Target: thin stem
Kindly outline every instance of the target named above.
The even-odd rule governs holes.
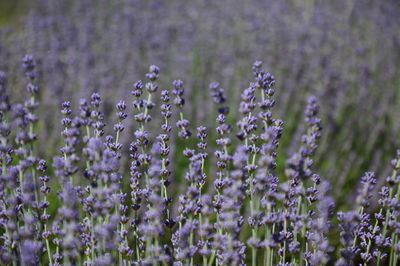
[[[286,258],[286,239],[284,239],[284,245],[283,250],[282,263],[285,264]],[[284,223],[284,232],[286,235],[287,225],[287,221],[285,216]]]

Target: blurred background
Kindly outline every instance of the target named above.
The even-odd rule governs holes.
[[[315,162],[316,172],[332,182],[339,205],[352,200],[359,177],[367,170],[376,171],[382,183],[390,169],[390,160],[399,146],[400,122],[400,2],[395,0],[382,1],[360,0],[321,1],[317,0],[253,0],[194,0],[190,1],[170,0],[67,0],[0,0],[0,70],[8,73],[10,90],[14,100],[21,101],[25,96],[25,80],[20,67],[22,57],[27,53],[33,54],[39,61],[41,92],[39,115],[40,152],[48,157],[59,153],[54,147],[60,147],[60,102],[70,100],[77,109],[80,98],[87,97],[96,90],[103,95],[105,114],[110,124],[114,119],[114,106],[121,98],[130,103],[132,84],[143,77],[150,63],[161,67],[160,80],[161,87],[170,88],[173,79],[182,79],[186,85],[186,97],[191,99],[185,108],[186,115],[196,126],[201,123],[212,125],[214,121],[209,94],[208,83],[218,81],[227,92],[231,109],[231,123],[235,123],[234,117],[241,92],[252,79],[251,64],[256,60],[264,61],[264,68],[276,76],[277,100],[274,116],[286,122],[281,144],[278,171],[283,171],[287,157],[296,150],[304,126],[301,122],[307,96],[314,94],[320,101],[324,132]],[[125,142],[129,144],[129,130]],[[176,151],[182,149],[177,142]]]

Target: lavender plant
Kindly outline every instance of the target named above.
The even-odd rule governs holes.
[[[60,102],[66,100],[75,103],[97,91],[103,96],[103,105],[108,114],[116,103],[126,96],[126,88],[133,80],[140,79],[146,70],[145,65],[155,63],[163,69],[164,76],[170,79],[181,76],[186,78],[186,97],[197,99],[188,105],[185,117],[189,121],[201,120],[209,129],[213,128],[215,117],[207,112],[213,106],[207,94],[200,92],[213,80],[219,80],[228,93],[227,106],[231,107],[231,115],[237,115],[235,106],[240,98],[241,90],[235,89],[247,86],[248,74],[245,70],[252,59],[265,58],[280,83],[281,92],[275,96],[279,104],[274,107],[276,116],[285,121],[286,133],[282,136],[280,148],[282,161],[287,160],[285,150],[291,156],[297,148],[297,140],[304,132],[298,122],[307,94],[316,95],[323,108],[320,115],[324,122],[324,140],[317,151],[319,159],[315,163],[315,170],[332,182],[334,196],[339,205],[348,203],[357,193],[355,185],[364,171],[373,170],[380,175],[391,169],[380,161],[389,159],[399,144],[396,135],[399,128],[398,108],[399,60],[399,6],[396,0],[381,1],[363,0],[337,1],[313,1],[305,3],[295,0],[278,1],[268,0],[243,1],[225,0],[211,3],[204,0],[183,1],[93,0],[38,0],[34,2],[25,0],[2,0],[0,13],[9,17],[13,14],[2,3],[17,7],[14,21],[4,25],[0,16],[0,68],[8,74],[12,90],[11,97],[19,102],[25,99],[25,80],[20,78],[19,63],[15,59],[26,53],[34,53],[44,60],[38,62],[44,75],[39,76],[40,85],[49,89],[42,91],[38,99],[42,103],[38,110],[42,118],[35,126],[40,132],[41,144],[35,149],[49,157],[57,155],[53,148],[63,140],[59,133],[62,129],[57,115]],[[155,125],[148,124],[148,130],[158,128],[159,112],[153,112],[152,117]],[[107,124],[116,124],[117,117],[108,115],[104,118]],[[120,139],[125,145],[133,140],[123,133]],[[174,153],[175,136],[171,135],[171,153]],[[132,119],[126,121],[126,128],[133,127]],[[177,116],[171,116],[171,125],[175,124]],[[122,159],[122,167],[127,167],[127,160]],[[278,173],[283,174],[284,167],[278,167]],[[160,86],[165,87],[169,82],[161,81]],[[227,121],[233,125],[238,121]]]
[[[400,251],[398,208],[400,194],[398,172],[400,163],[399,154],[391,163],[394,171],[380,190],[379,197],[373,197],[378,185],[374,172],[367,172],[360,179],[354,206],[344,209],[336,207],[330,183],[318,174],[314,166],[319,157],[317,151],[322,135],[322,122],[319,116],[321,108],[315,96],[309,97],[305,108],[303,133],[296,149],[284,164],[278,147],[285,132],[283,121],[276,118],[275,105],[279,102],[274,98],[279,93],[274,76],[264,70],[260,61],[253,63],[253,79],[242,93],[238,109],[239,116],[234,124],[233,105],[229,105],[225,91],[219,83],[212,82],[208,87],[215,106],[208,112],[216,118],[214,127],[205,127],[201,120],[189,122],[188,106],[192,100],[186,96],[183,80],[173,80],[171,88],[159,90],[160,68],[154,65],[150,66],[145,82],[134,82],[132,93],[134,99],[131,104],[121,101],[116,103],[116,122],[111,128],[106,124],[108,114],[100,94],[93,93],[89,100],[81,99],[75,108],[74,102],[65,101],[61,103],[61,119],[63,143],[59,149],[60,154],[49,158],[39,158],[37,124],[41,120],[36,114],[41,91],[36,84],[38,72],[34,57],[30,55],[23,58],[24,75],[28,78],[27,93],[28,99],[22,104],[12,102],[8,95],[6,75],[0,71],[0,169],[0,263],[7,265],[173,265],[347,265],[358,264],[397,265]],[[173,140],[176,136],[186,148],[172,150]],[[151,122],[158,112],[162,118],[154,130]],[[279,166],[285,168],[283,175],[278,172]],[[125,170],[123,162],[129,163],[129,170]],[[132,140],[124,143],[124,135]],[[183,179],[179,179],[179,172],[184,173]],[[171,122],[175,115],[177,123]]]

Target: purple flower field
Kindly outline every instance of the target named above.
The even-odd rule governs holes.
[[[128,0],[39,0],[35,2],[6,0],[0,7],[0,265],[268,265],[398,265],[400,253],[400,124],[398,113],[400,109],[400,4],[395,1],[352,0],[335,2],[286,0],[282,1],[196,0],[192,1]]]

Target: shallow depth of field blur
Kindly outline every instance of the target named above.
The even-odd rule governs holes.
[[[235,0],[168,0],[35,0],[0,0],[0,70],[8,74],[8,90],[13,101],[21,101],[26,98],[25,80],[21,68],[21,60],[25,54],[33,54],[37,61],[38,79],[41,89],[37,114],[40,118],[35,129],[39,137],[37,149],[39,156],[49,158],[60,155],[59,148],[63,145],[60,107],[62,102],[67,100],[77,109],[80,98],[88,98],[97,91],[102,97],[106,124],[113,125],[116,121],[114,106],[121,98],[130,105],[132,84],[143,77],[152,63],[160,67],[159,89],[170,88],[172,79],[182,79],[185,84],[185,118],[195,125],[215,126],[216,112],[212,111],[212,102],[209,92],[209,84],[216,80],[225,90],[231,111],[228,123],[236,124],[237,108],[241,94],[252,78],[251,66],[254,61],[261,60],[264,68],[276,77],[276,102],[273,115],[285,122],[278,153],[277,172],[283,174],[286,161],[298,148],[305,126],[302,120],[308,97],[313,94],[318,100],[323,129],[320,145],[314,158],[314,172],[331,182],[337,210],[349,210],[357,195],[357,185],[365,171],[375,171],[379,189],[391,171],[390,162],[400,145],[400,1],[346,0],[333,1],[311,0],[255,0],[251,1]],[[173,182],[177,191],[182,192],[185,161],[178,158],[173,164]],[[185,143],[176,139],[172,148],[174,154],[182,153]],[[128,147],[134,133],[125,132],[120,141]],[[129,155],[122,159],[122,171],[129,172]],[[126,132],[133,132],[134,121],[128,119]],[[161,118],[154,115],[151,127],[156,127]]]
[[[280,152],[286,154],[294,149],[302,128],[298,121],[301,117],[306,97],[312,94],[318,97],[321,107],[324,133],[315,163],[319,174],[333,182],[335,197],[341,201],[353,201],[355,184],[365,170],[375,170],[383,179],[388,173],[389,160],[399,146],[400,124],[400,3],[396,1],[369,1],[365,0],[337,1],[198,1],[124,1],[68,1],[40,0],[35,2],[19,0],[3,0],[0,4],[0,69],[9,75],[13,98],[18,99],[26,91],[20,81],[20,58],[27,53],[34,54],[40,61],[41,84],[43,88],[40,111],[46,122],[39,122],[42,154],[58,152],[50,148],[60,144],[60,127],[57,114],[61,101],[68,100],[73,102],[96,91],[103,95],[107,114],[118,100],[127,97],[133,82],[139,79],[150,64],[157,64],[162,70],[161,85],[166,86],[173,78],[183,78],[187,86],[187,96],[194,100],[188,107],[191,120],[213,122],[207,112],[210,101],[207,89],[210,82],[217,80],[228,93],[230,102],[236,103],[251,74],[248,70],[253,61],[262,59],[265,68],[277,77],[277,116],[285,121],[285,130]],[[278,166],[284,167],[283,159]]]

